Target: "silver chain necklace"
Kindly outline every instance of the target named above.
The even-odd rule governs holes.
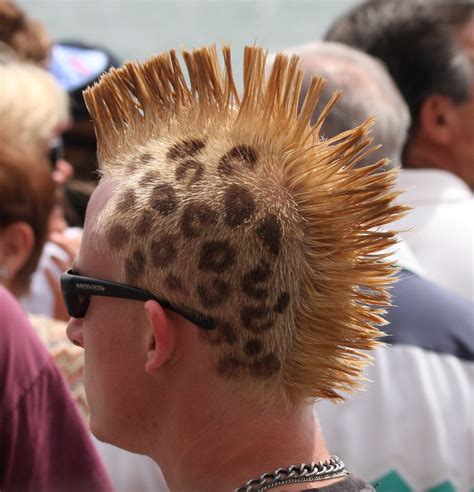
[[[263,492],[270,489],[281,486],[296,483],[319,481],[342,477],[348,474],[341,459],[334,455],[327,460],[328,461],[315,463],[295,465],[291,465],[286,468],[278,468],[272,472],[263,474],[258,478],[249,480],[243,485],[234,490],[237,492]]]

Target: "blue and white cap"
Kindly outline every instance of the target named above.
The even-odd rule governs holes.
[[[97,79],[99,75],[115,64],[108,53],[103,49],[70,44],[55,44],[52,49],[51,54],[51,62],[49,68],[50,73],[57,79],[64,89],[70,92],[75,90],[84,88]]]

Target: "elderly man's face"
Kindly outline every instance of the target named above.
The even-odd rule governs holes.
[[[474,190],[474,20],[466,24],[459,34],[460,40],[467,52],[470,59],[472,72],[471,76],[470,97],[468,101],[463,104],[458,106],[457,111],[459,124],[458,125],[458,132],[456,140],[456,157],[458,168],[457,174]]]
[[[133,450],[136,443],[140,441],[139,433],[145,431],[145,427],[142,423],[153,419],[146,404],[151,382],[145,371],[147,334],[148,321],[143,302],[116,298],[92,296],[86,316],[81,319],[71,319],[68,325],[67,333],[71,340],[85,349],[84,381],[91,412],[91,430],[100,439]],[[75,267],[76,273],[105,280],[117,281],[117,267],[109,253],[109,246],[98,241],[91,228],[113,192],[114,186],[112,182],[103,181],[93,194],[88,209],[80,252]]]
[[[474,190],[474,80],[470,89],[470,100],[458,107],[459,122],[460,121],[458,134],[458,138],[456,139],[457,153],[459,164],[459,171],[458,175]]]

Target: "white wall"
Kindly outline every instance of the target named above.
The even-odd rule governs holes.
[[[44,22],[55,40],[71,39],[94,43],[108,47],[122,60],[136,59],[141,60],[157,52],[182,46],[189,48],[211,43],[231,42],[237,67],[241,65],[242,46],[255,43],[274,51],[309,41],[320,39],[331,22],[342,12],[348,9],[357,0],[255,0],[251,1],[219,0],[212,1],[206,0],[184,1],[138,0],[19,0],[19,4],[32,16]]]

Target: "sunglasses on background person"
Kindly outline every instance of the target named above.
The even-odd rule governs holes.
[[[184,307],[177,307],[173,305],[168,301],[157,297],[147,291],[119,283],[78,275],[73,270],[69,270],[61,275],[61,288],[64,301],[66,307],[69,315],[74,318],[85,318],[90,302],[92,296],[112,297],[142,301],[154,300],[160,304],[163,308],[170,310],[178,314],[200,327],[207,330],[212,330],[216,327],[214,320],[202,314]]]
[[[48,158],[53,169],[55,169],[58,162],[59,161],[64,159],[64,145],[63,140],[59,135],[50,141],[49,145]]]

